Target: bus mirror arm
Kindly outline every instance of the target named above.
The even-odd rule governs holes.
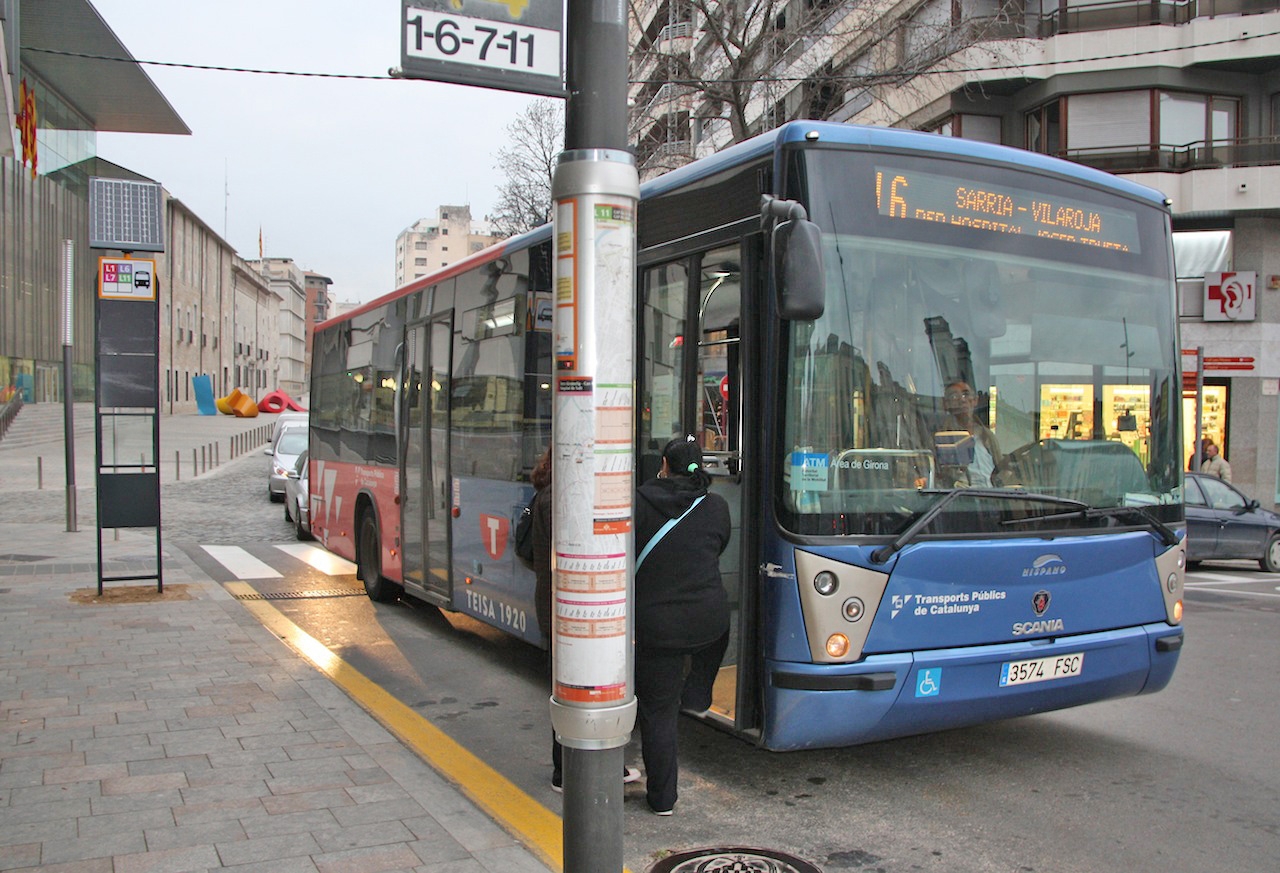
[[[772,272],[778,310],[781,317],[788,320],[814,320],[822,315],[825,305],[825,272],[823,266],[821,232],[817,225],[809,221],[804,206],[796,201],[782,200],[764,194],[761,204],[762,227],[767,227],[771,220],[775,221],[771,237]]]

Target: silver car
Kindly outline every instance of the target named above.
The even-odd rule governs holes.
[[[306,540],[311,538],[309,514],[309,478],[308,451],[303,451],[298,457],[293,469],[288,472],[285,484],[284,513],[285,520],[294,524],[297,539]]]
[[[272,457],[269,472],[268,494],[271,501],[278,502],[283,501],[288,473],[293,469],[299,455],[308,449],[308,428],[304,426],[285,427],[274,444],[274,449],[269,447],[263,451]]]

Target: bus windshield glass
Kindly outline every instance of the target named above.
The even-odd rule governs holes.
[[[808,535],[899,534],[950,491],[966,489],[929,523],[932,535],[1020,534],[1140,524],[1134,513],[1062,512],[1066,500],[1086,508],[1137,507],[1161,523],[1181,521],[1179,424],[1181,388],[1167,215],[1154,205],[1091,185],[1005,166],[904,155],[817,149],[792,154],[788,183],[823,231],[827,303],[818,320],[785,323],[785,366],[781,402],[780,518],[791,531]]]

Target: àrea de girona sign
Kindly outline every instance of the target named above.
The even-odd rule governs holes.
[[[563,6],[561,0],[402,0],[401,65],[404,76],[550,96],[565,96],[562,71]]]

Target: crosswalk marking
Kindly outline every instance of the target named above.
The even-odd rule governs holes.
[[[333,576],[354,575],[357,569],[355,564],[316,545],[304,543],[289,543],[287,544],[276,544],[276,548],[308,564],[318,571]]]
[[[244,580],[255,579],[274,579],[283,578],[282,574],[240,547],[232,546],[203,545],[203,549],[238,579]]]

